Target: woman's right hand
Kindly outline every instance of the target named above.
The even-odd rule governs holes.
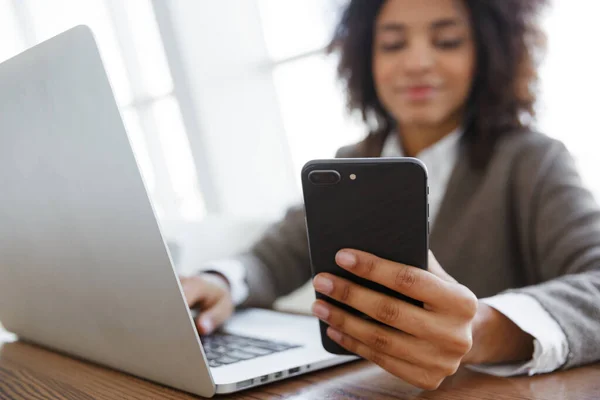
[[[207,335],[211,333],[220,326],[233,314],[235,307],[233,303],[229,288],[229,284],[225,278],[217,274],[211,273],[205,273],[195,276],[180,278],[181,283],[187,303],[190,308],[198,308],[200,312],[195,322],[200,335]]]

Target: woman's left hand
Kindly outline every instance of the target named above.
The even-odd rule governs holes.
[[[458,283],[444,271],[430,252],[429,271],[385,260],[370,254],[354,250],[343,250],[337,254],[336,261],[339,266],[358,276],[380,284],[409,297],[424,302],[422,308],[371,290],[330,274],[319,274],[312,283],[317,291],[362,312],[387,326],[374,323],[348,313],[323,301],[317,300],[313,306],[313,313],[330,326],[327,331],[329,337],[346,349],[373,362],[394,375],[420,388],[431,390],[438,388],[445,378],[454,374],[459,367],[463,358],[472,348],[472,324],[477,312],[478,302],[476,296],[466,287]]]

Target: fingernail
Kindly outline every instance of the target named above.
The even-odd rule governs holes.
[[[315,302],[312,309],[314,315],[321,319],[325,320],[329,317],[330,313],[328,307],[318,302]]]
[[[333,340],[337,342],[340,342],[342,338],[342,334],[338,331],[334,329],[330,328],[329,328],[327,332],[329,337]]]
[[[356,264],[357,263],[357,259],[355,255],[349,252],[345,251],[341,251],[337,253],[336,258],[336,262],[341,266],[347,268],[353,268]]]
[[[317,291],[322,293],[324,294],[328,294],[332,292],[333,290],[333,282],[329,279],[322,277],[319,276],[315,278],[314,282],[314,286]]]
[[[204,334],[208,334],[212,332],[213,330],[213,325],[212,321],[208,318],[207,319],[206,317],[201,319],[200,324]]]

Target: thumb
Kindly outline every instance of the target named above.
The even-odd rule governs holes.
[[[433,253],[429,250],[428,263],[428,271],[439,278],[445,281],[455,283],[458,282],[444,270],[435,257]]]
[[[202,335],[207,335],[211,333],[220,326],[232,315],[235,308],[230,295],[228,293],[223,296],[214,304],[200,314],[196,320],[196,324],[199,332]]]
[[[181,279],[182,287],[188,306],[192,308],[199,308],[201,312],[195,321],[200,335],[207,335],[211,333],[226,321],[232,315],[234,308],[233,301],[225,283],[221,282],[221,278],[207,274],[196,276]]]

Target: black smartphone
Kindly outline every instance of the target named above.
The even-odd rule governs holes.
[[[335,256],[338,251],[345,248],[361,250],[385,259],[427,270],[429,239],[427,170],[423,162],[413,158],[370,158],[366,159],[340,159],[311,161],[304,166],[302,172],[302,181],[311,264],[313,277],[320,273],[326,272],[339,276],[376,291],[422,306],[420,302],[402,295],[379,284],[358,277],[337,266]],[[330,353],[346,355],[351,354],[326,336],[327,325],[321,321],[320,326],[323,347]],[[364,318],[368,317],[352,308],[316,292],[317,298],[327,301],[334,305]]]

